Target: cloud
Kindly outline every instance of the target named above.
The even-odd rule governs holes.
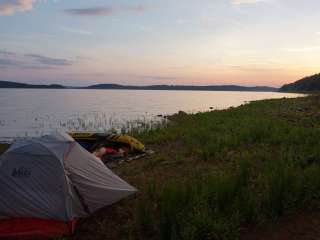
[[[18,11],[22,12],[30,10],[33,8],[33,4],[37,1],[35,0],[0,0],[0,15],[10,15]]]
[[[150,75],[138,75],[135,77],[142,79],[158,80],[169,80],[178,79],[177,77],[173,76],[166,76]]]
[[[0,53],[4,53],[0,55],[0,68],[9,68],[30,69],[51,69],[61,67],[68,66],[73,64],[73,62],[69,60],[60,58],[53,58],[45,56],[34,54],[25,54],[23,55],[15,53],[4,51],[0,51]]]
[[[260,2],[264,2],[267,0],[233,0],[232,3],[234,5],[249,4],[255,4]]]
[[[61,27],[61,30],[65,32],[76,34],[85,35],[93,35],[93,33],[89,31],[78,29],[66,27]]]
[[[318,51],[320,50],[320,46],[309,46],[311,47],[306,47],[292,48],[282,49],[289,52],[305,52]]]
[[[240,71],[249,72],[267,72],[271,71],[271,72],[275,71],[279,71],[284,70],[284,68],[278,67],[274,67],[266,65],[261,64],[258,64],[254,65],[231,65],[227,67],[229,67],[236,70]]]
[[[144,5],[133,5],[129,6],[122,9],[124,10],[136,12],[143,12],[147,10],[148,8],[148,6]]]
[[[4,50],[0,50],[0,55],[10,56],[14,56],[15,54],[15,53]]]
[[[91,7],[93,8],[69,9],[64,10],[65,12],[73,15],[86,16],[105,16],[112,15],[116,12],[114,8],[108,7]]]
[[[110,16],[120,12],[142,12],[148,9],[149,8],[145,5],[133,5],[124,7],[120,7],[110,6],[112,7],[104,6],[100,6],[88,8],[83,8],[65,9],[64,11],[69,14],[73,15],[82,16]]]
[[[71,61],[67,60],[68,59],[53,58],[40,55],[34,54],[27,54],[24,56],[32,58],[35,62],[41,64],[45,65],[60,66],[67,66],[72,64]]]
[[[3,58],[0,58],[0,68],[10,67],[14,66],[18,66],[22,63],[16,60]]]

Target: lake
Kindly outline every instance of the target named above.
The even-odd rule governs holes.
[[[201,111],[208,111],[211,109],[225,109],[230,107],[234,107],[255,100],[302,96],[299,94],[264,92],[232,92],[200,91],[175,91],[121,90],[84,90],[72,89],[68,90],[48,89],[0,89],[0,140],[8,140],[15,137],[36,136],[45,134],[55,129],[74,130],[86,130],[105,131],[111,128],[118,129],[122,127],[128,126],[128,122],[136,120],[141,122],[152,121],[157,121],[157,115],[173,114],[181,110],[190,113]]]

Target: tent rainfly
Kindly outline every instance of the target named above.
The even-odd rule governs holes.
[[[39,236],[52,237],[73,234],[77,219],[84,217],[105,206],[110,205],[134,193],[136,189],[117,176],[98,159],[83,148],[68,135],[64,133],[57,132],[51,135],[15,142],[0,158],[0,237]]]

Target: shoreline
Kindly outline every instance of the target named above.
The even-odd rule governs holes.
[[[105,132],[110,129],[123,130],[130,133],[131,128],[137,129],[136,123],[143,122],[143,125],[149,125],[154,121],[158,121],[160,117],[173,115],[181,111],[188,113],[204,112],[219,109],[226,109],[230,107],[236,107],[254,100],[273,98],[290,97],[294,97],[298,96],[297,94],[289,95],[290,94],[272,93],[258,94],[251,92],[247,93],[239,92],[232,92],[219,94],[208,92],[203,95],[200,92],[193,95],[202,99],[194,103],[184,99],[185,95],[188,96],[188,93],[183,93],[178,95],[178,103],[170,108],[165,107],[171,102],[168,100],[162,100],[163,96],[160,94],[154,101],[154,103],[144,106],[129,104],[133,109],[132,113],[124,113],[120,110],[128,105],[127,100],[120,100],[125,98],[126,94],[115,94],[115,99],[119,99],[120,109],[113,105],[107,105],[105,111],[103,102],[99,103],[95,106],[90,106],[91,103],[77,104],[74,99],[83,97],[81,93],[71,93],[71,97],[70,104],[58,109],[45,102],[42,110],[26,104],[34,99],[33,95],[28,94],[23,98],[22,103],[13,104],[8,108],[1,108],[0,111],[4,114],[0,123],[0,129],[1,141],[9,142],[18,137],[39,136],[58,129],[69,131],[94,131]],[[147,93],[136,100],[140,102],[153,96],[152,93]],[[98,97],[102,99],[101,101],[109,101],[109,95],[106,96],[102,93],[97,93]],[[63,93],[56,94],[53,91],[47,98],[55,100],[55,96],[66,95]],[[174,98],[174,95],[168,91],[163,97],[170,99]],[[24,114],[14,111],[15,108],[29,110]],[[43,95],[40,90],[35,96],[42,98]],[[82,93],[86,96],[90,96],[93,94],[87,93]],[[232,99],[224,103],[224,98]],[[153,110],[153,105],[157,106],[156,110]],[[133,97],[137,94],[134,93],[129,96]],[[84,107],[89,110],[83,111]],[[13,99],[10,96],[8,100]]]

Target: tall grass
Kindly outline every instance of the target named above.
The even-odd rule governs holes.
[[[314,115],[320,108],[319,98],[310,97],[305,99],[297,99],[255,102],[235,109],[190,115],[174,122],[169,124],[166,128],[152,130],[147,134],[140,135],[142,139],[155,146],[159,145],[163,146],[177,142],[181,143],[179,148],[174,151],[181,156],[182,162],[185,157],[183,168],[189,170],[187,175],[179,174],[182,165],[176,166],[177,176],[166,181],[154,182],[152,188],[152,194],[144,194],[151,191],[146,188],[142,188],[143,195],[142,199],[143,203],[138,205],[137,226],[141,225],[147,229],[148,236],[144,236],[144,231],[139,231],[143,238],[170,239],[235,239],[239,237],[240,229],[249,225],[263,221],[275,219],[288,212],[304,206],[309,203],[320,200],[320,120],[319,115]],[[316,108],[307,115],[302,113],[299,109],[311,105]],[[164,158],[173,161],[169,153],[164,152]],[[175,169],[175,164],[170,166]]]
[[[76,116],[73,116],[65,120],[60,120],[57,127],[69,131],[97,131],[106,132],[111,131],[119,133],[135,134],[139,134],[143,132],[146,132],[160,128],[166,125],[168,119],[157,117],[148,117],[144,116],[129,120],[121,120],[116,118],[112,116],[107,115],[104,113],[89,113]]]
[[[233,172],[213,172],[196,180],[192,179],[168,182],[164,187],[158,186],[158,198],[148,198],[143,199],[143,204],[138,205],[140,213],[138,217],[139,223],[146,227],[148,233],[152,232],[161,239],[237,239],[241,227],[258,221],[277,218],[286,212],[296,208],[311,200],[319,200],[320,194],[320,166],[312,165],[304,169],[296,169],[285,161],[279,159],[279,163],[264,168],[257,178],[251,171],[250,163],[241,162]],[[157,199],[157,207],[149,207]],[[256,177],[255,182],[251,182],[251,177]]]
[[[67,132],[80,131],[114,133],[136,135],[144,133],[147,134],[148,132],[163,128],[168,124],[168,119],[161,117],[148,117],[144,116],[135,118],[137,119],[126,120],[115,118],[104,113],[87,113],[83,114],[79,114],[68,116],[63,119],[55,119],[48,116],[41,118],[37,117],[27,123],[28,129],[23,129],[19,132],[17,131],[13,137],[0,137],[0,142],[11,142],[15,139],[19,138],[41,136],[49,133],[57,129],[59,129]],[[4,123],[3,127],[7,127]],[[8,127],[10,131],[10,126],[8,126]]]

